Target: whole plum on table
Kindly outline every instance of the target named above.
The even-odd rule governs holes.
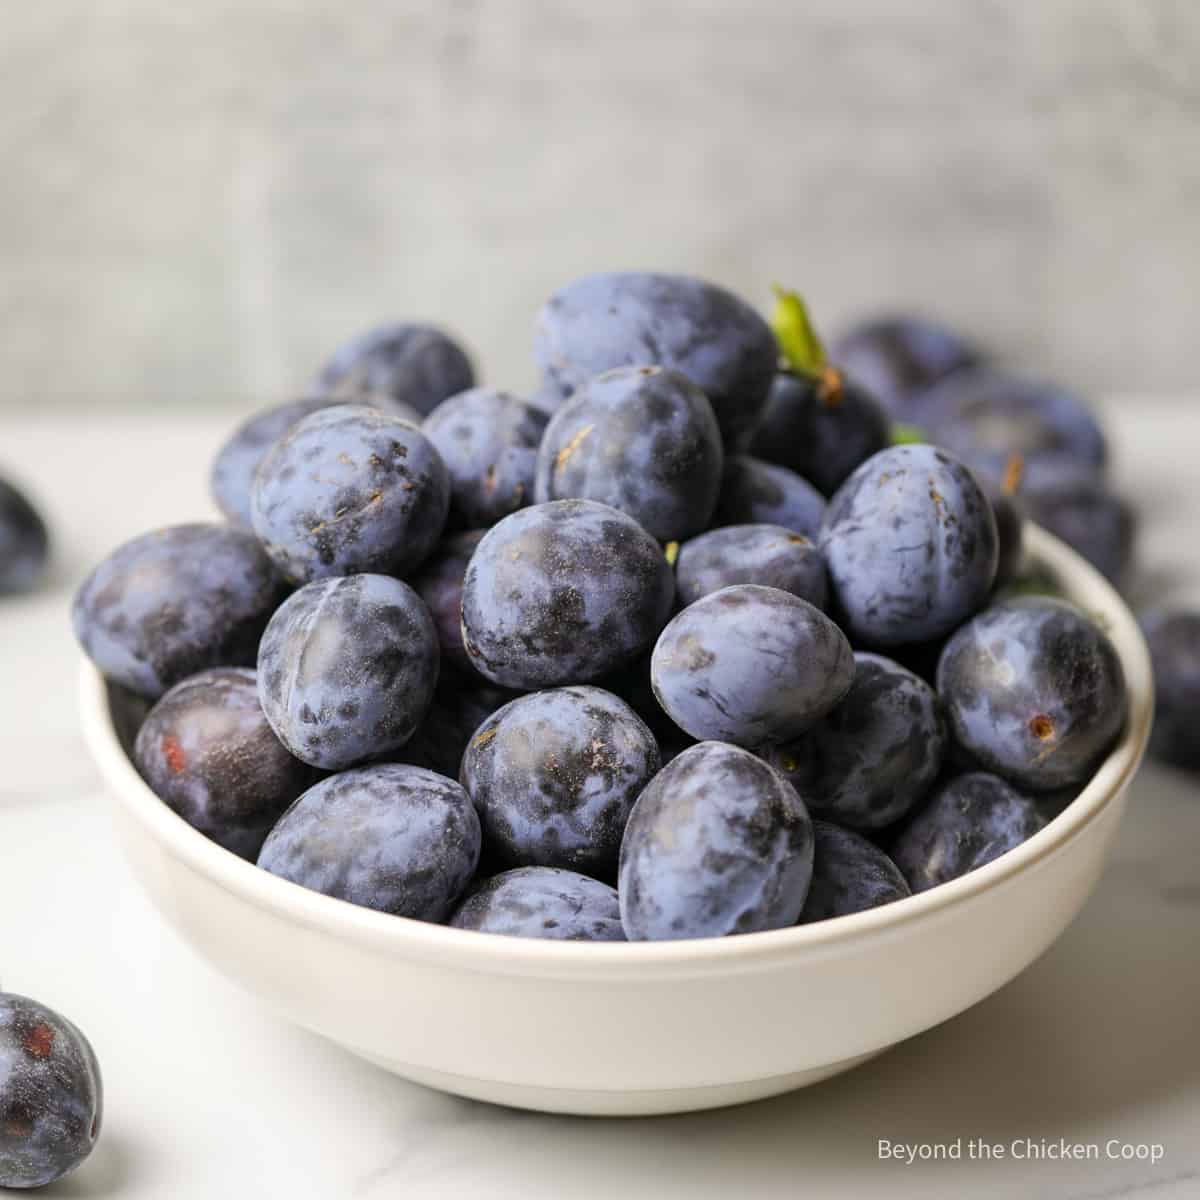
[[[825,564],[819,550],[809,538],[781,526],[765,524],[727,526],[712,530],[684,543],[679,549],[676,561],[676,588],[680,603],[688,605],[713,592],[735,584],[758,584],[786,591],[822,609],[828,600]]]
[[[1027,597],[994,604],[959,629],[947,642],[938,665],[937,683],[955,739],[985,768],[1030,791],[1051,790],[1082,782],[1092,774],[1123,729],[1128,704],[1121,662],[1109,638],[1092,620],[1070,604],[1043,597]]]
[[[405,764],[381,764],[342,772],[317,783],[295,801],[269,833],[258,858],[258,865],[269,872],[317,892],[383,912],[433,922],[445,921],[472,877],[480,855],[480,826],[472,802],[460,785],[429,770]]]
[[[900,819],[921,801],[940,773],[947,749],[947,726],[937,694],[923,679],[888,658],[864,652],[855,653],[853,683],[843,700],[796,742],[775,747],[765,755],[796,787],[812,813],[853,829],[878,830]]]
[[[433,411],[443,400],[474,386],[474,372],[465,351],[441,329],[425,324],[404,322],[382,325],[343,344],[320,371],[315,382],[315,392],[341,402],[374,404],[384,407],[404,406],[423,416]]]
[[[779,589],[754,585],[734,585],[709,594],[683,610],[665,627],[652,654],[651,678],[656,698],[678,726],[695,738],[725,741],[748,747],[789,740],[804,732],[842,700],[850,688],[855,673],[852,649],[840,629],[815,606]]]
[[[99,1136],[102,1117],[102,1083],[98,1062],[89,1041],[74,1024],[39,1002],[16,994],[0,993],[0,1188],[23,1189],[41,1187],[70,1173],[90,1154]]]
[[[220,525],[190,524],[169,527],[142,535],[120,546],[94,569],[76,593],[71,615],[77,638],[98,669],[111,681],[153,700],[179,681],[211,666],[253,666],[261,634],[287,589],[257,541],[249,534]]]
[[[668,617],[674,596],[674,576],[659,544],[628,515],[593,501],[567,500],[536,505],[514,513],[494,526],[483,538],[469,562],[463,587],[462,620],[464,644],[475,670],[501,686],[530,690],[595,680],[630,663],[652,643]]]
[[[580,941],[625,941],[625,935],[621,924],[618,896],[615,889],[588,876],[569,870],[539,866],[512,869],[491,877],[470,891],[449,920],[451,927],[511,936]]]
[[[933,445],[898,445],[874,456],[855,471],[832,498],[822,524],[819,542],[827,564],[832,591],[850,633],[865,644],[886,647],[933,640],[953,630],[985,602],[996,577],[998,543],[994,510],[970,470]]]
[[[788,468],[765,462],[747,455],[730,455],[726,459],[719,498],[712,523],[715,527],[751,524],[769,524],[781,526],[813,539],[817,538],[826,507],[825,499],[815,487]]]
[[[430,706],[439,674],[439,654],[436,630],[428,611],[410,586],[388,576],[365,574],[317,581],[295,592],[274,614],[263,635],[258,656],[258,689],[263,711],[280,742],[298,759],[322,769],[337,770],[398,750],[413,736]]]
[[[708,397],[723,435],[727,440],[753,427],[761,414],[777,364],[778,348],[770,327],[752,307],[721,287],[682,275],[630,272],[593,274],[575,280],[551,296],[538,316],[534,355],[547,380],[567,397],[592,377],[617,367],[656,366],[673,369],[688,377]]]
[[[255,533],[283,575],[296,583],[362,572],[403,575],[412,571],[429,555],[441,535],[449,511],[450,482],[446,467],[430,440],[412,424],[365,405],[341,405],[320,410],[299,421],[274,444],[257,469],[252,494],[252,519]]]
[[[812,880],[799,923],[806,924],[863,911],[908,897],[911,891],[902,873],[888,855],[862,835],[821,820],[814,820],[814,855]]]
[[[461,617],[463,584],[468,563],[487,530],[480,529],[467,531],[444,538],[410,582],[429,610],[436,629],[443,662],[473,675],[475,670],[463,644]]]
[[[548,419],[544,412],[511,393],[481,386],[443,400],[425,419],[421,427],[442,458],[449,474],[451,493],[451,520],[457,527],[488,527],[508,514],[533,502],[536,459]]]
[[[758,458],[790,469],[830,496],[861,463],[889,445],[890,425],[884,410],[869,392],[836,371],[814,377],[785,371],[777,374],[770,390],[767,408],[749,443],[749,451]]]
[[[659,940],[719,936],[792,926],[799,919],[809,888],[813,866],[813,826],[806,809],[793,787],[775,769],[744,749],[718,742],[702,742],[680,753],[654,777],[635,805],[627,825],[621,850],[618,888],[623,928],[629,940]]]
[[[1161,607],[1141,614],[1140,620],[1152,660],[1155,688],[1155,717],[1149,745],[1150,753],[1164,762],[1193,770],[1200,769],[1200,612]]]
[[[678,371],[652,366],[613,369],[583,382],[555,413],[548,426],[537,457],[536,497],[537,501],[577,498],[603,502],[628,514],[661,542],[687,538],[706,528],[718,499],[724,459],[721,437],[709,400],[695,384]]]
[[[921,318],[898,315],[884,315],[861,322],[849,328],[832,343],[832,357],[848,375],[880,400],[893,418],[899,421],[920,423],[923,416],[922,397],[933,384],[979,362],[982,356],[978,349],[949,327]]]
[[[24,494],[7,481],[0,479],[0,596],[25,592],[34,588],[44,576],[49,555],[49,534],[43,519]]]
[[[979,771],[955,777],[941,787],[892,842],[890,855],[915,894],[959,877],[990,862],[1039,832],[1048,823],[1037,802],[995,775]]]
[[[211,840],[253,862],[270,828],[284,811],[318,776],[314,769],[291,755],[274,734],[259,703],[255,671],[241,668],[217,668],[201,672],[175,685],[158,701],[142,723],[134,747],[135,764],[153,791],[176,813]]]
[[[504,865],[563,867],[605,879],[615,875],[623,830],[635,800],[660,767],[660,753],[653,733],[625,702],[598,687],[578,686],[542,691],[517,698],[487,718],[471,737],[461,764],[461,781],[477,807],[486,843],[497,862]]]

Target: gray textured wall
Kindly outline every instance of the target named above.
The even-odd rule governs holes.
[[[856,311],[904,302],[957,320],[1002,349],[1091,389],[1195,389],[1194,347],[1200,324],[1200,5],[1191,0],[662,0],[461,0],[429,2],[51,0],[5,7],[0,19],[0,403],[246,403],[295,390],[334,342],[381,316],[431,316],[462,331],[494,381],[526,386],[531,314],[555,284],[592,267],[641,265],[706,273],[764,301],[773,279],[802,286],[828,325]]]

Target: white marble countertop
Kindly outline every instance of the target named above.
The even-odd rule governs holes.
[[[73,587],[95,558],[144,527],[206,515],[206,462],[233,418],[117,418],[95,415],[0,424],[0,469],[25,482],[47,510],[58,538],[54,586],[38,596],[0,605],[0,979],[7,988],[37,996],[81,1024],[96,1046],[106,1081],[105,1133],[88,1164],[44,1195],[142,1200],[451,1198],[830,1197],[1154,1197],[1200,1196],[1200,1038],[1196,1031],[1200,968],[1200,782],[1148,765],[1136,783],[1112,861],[1092,901],[1058,944],[1027,972],[976,1008],[846,1075],[799,1093],[729,1111],[637,1121],[545,1117],[445,1096],[399,1080],[270,1015],[209,969],[165,928],[133,882],[113,843],[98,777],[83,747],[75,711],[76,653],[66,616]],[[1132,399],[1112,407],[1119,476],[1145,513],[1143,549],[1157,588],[1200,601],[1199,413]],[[963,1158],[905,1164],[878,1156],[878,1141],[964,1146]],[[1015,1158],[1025,1140],[1096,1144],[1098,1161]],[[1158,1162],[1108,1159],[1108,1142],[1162,1146]],[[965,1147],[972,1137],[1005,1146],[1002,1161],[971,1161]]]

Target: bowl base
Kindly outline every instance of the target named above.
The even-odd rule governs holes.
[[[548,1113],[598,1117],[666,1115],[725,1107],[759,1100],[811,1085],[856,1067],[883,1052],[878,1050],[807,1070],[728,1084],[670,1089],[620,1090],[577,1089],[533,1086],[496,1080],[479,1079],[420,1067],[353,1049],[353,1053],[403,1078],[440,1091],[500,1105]]]

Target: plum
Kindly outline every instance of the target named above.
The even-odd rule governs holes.
[[[258,858],[258,865],[271,873],[312,890],[382,912],[433,922],[445,921],[473,876],[480,854],[480,825],[469,797],[458,783],[424,768],[403,764],[378,764],[333,774],[303,793],[282,816],[267,837]]]
[[[611,887],[585,875],[569,870],[539,866],[512,869],[489,878],[471,890],[448,921],[453,927],[509,936],[581,941],[624,941],[617,892]]]
[[[594,501],[566,500],[535,505],[512,514],[493,527],[480,542],[468,566],[463,587],[462,612],[464,646],[476,670],[496,684],[527,690],[593,681],[629,663],[650,646],[669,614],[674,592],[673,573],[660,547],[630,516]]]
[[[252,496],[253,530],[282,574],[294,583],[364,572],[404,575],[418,567],[437,543],[449,512],[450,482],[445,465],[431,442],[412,424],[365,405],[340,405],[316,411],[296,424],[270,449],[256,472]]]
[[[362,574],[344,578],[319,580],[300,589],[281,606],[265,629],[258,655],[258,689],[263,711],[280,742],[296,757],[321,769],[338,770],[399,749],[416,731],[431,704],[439,672],[438,640],[433,621],[418,595],[407,584],[383,575]]]
[[[212,666],[253,666],[261,634],[287,589],[257,541],[247,533],[214,524],[190,524],[169,527],[144,534],[120,546],[94,569],[76,593],[71,614],[75,632],[86,653],[109,680],[152,700],[182,679]]]
[[[680,753],[654,777],[637,801],[627,825],[621,849],[618,888],[623,928],[629,941],[721,936],[791,926],[798,920],[808,892],[813,868],[813,834],[811,818],[796,791],[775,769],[744,749],[718,742],[702,742]]]
[[[679,602],[688,606],[709,593],[734,584],[758,584],[786,591],[823,609],[827,598],[826,570],[820,551],[810,539],[781,526],[765,524],[730,525],[710,531],[684,543],[679,549],[676,561],[676,586]]]
[[[907,897],[912,893],[903,875],[889,856],[864,836],[825,821],[813,819],[814,853],[812,880],[799,923],[806,924],[864,911]]]

